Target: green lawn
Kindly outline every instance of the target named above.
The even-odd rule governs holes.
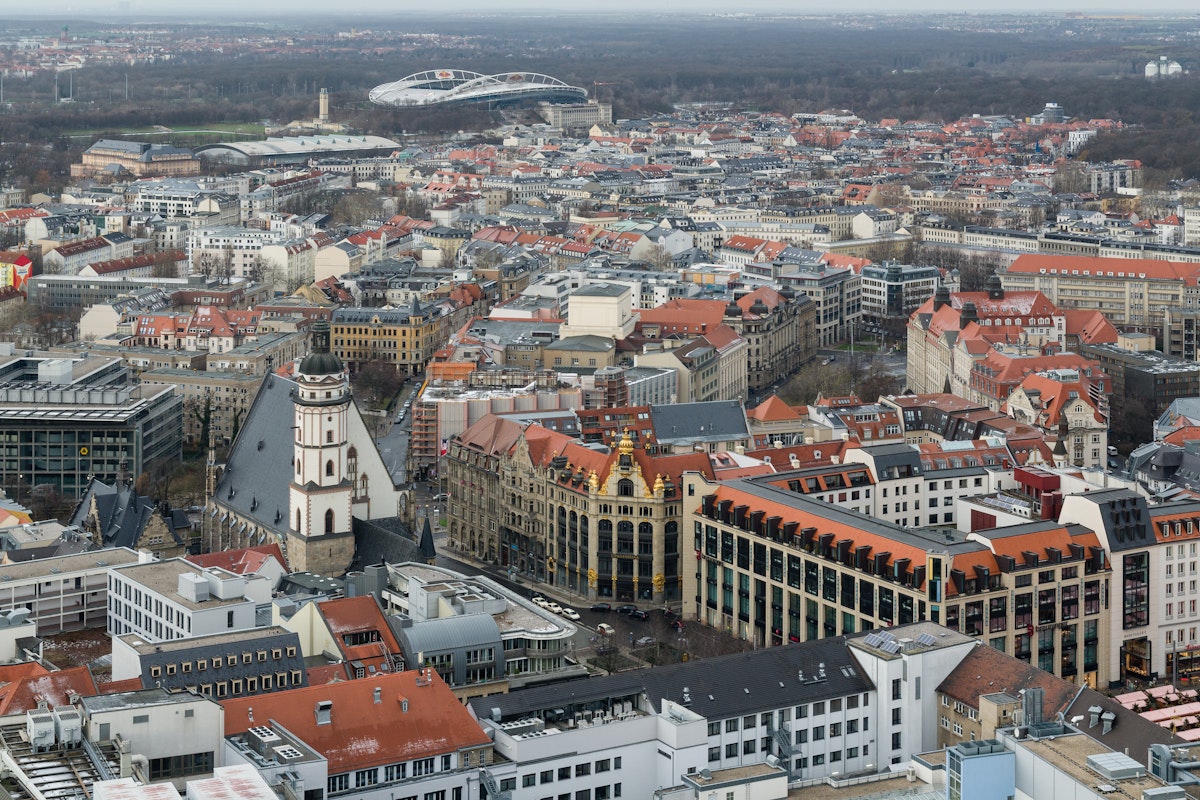
[[[214,122],[173,128],[166,130],[154,125],[139,126],[114,130],[110,128],[78,129],[68,131],[63,135],[74,138],[82,138],[107,134],[113,134],[134,136],[141,135],[156,137],[212,133],[234,133],[261,137],[264,133],[264,126],[259,123],[233,122]]]

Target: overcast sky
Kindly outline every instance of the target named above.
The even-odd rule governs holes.
[[[408,0],[355,0],[333,7],[325,0],[254,0],[245,3],[232,0],[209,0],[201,4],[171,0],[47,0],[31,3],[25,0],[0,0],[0,13],[18,16],[76,15],[94,17],[106,16],[123,17],[170,16],[212,19],[216,11],[246,16],[291,14],[306,12],[328,15],[334,11],[345,16],[372,15],[382,19],[409,14],[428,15],[433,10],[450,12],[472,10],[497,12],[506,11],[596,12],[619,11],[691,13],[758,11],[781,11],[791,13],[830,13],[832,4],[810,0],[605,0],[596,3],[577,0],[516,0],[512,3],[480,0],[441,0],[435,4]],[[961,0],[843,0],[834,6],[839,12],[884,11],[901,14],[926,11],[988,13],[1080,11],[1086,13],[1125,11],[1137,13],[1197,13],[1195,1],[1161,0],[1151,6],[1138,6],[1126,0],[978,0],[967,4]]]

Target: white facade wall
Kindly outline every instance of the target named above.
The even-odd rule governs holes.
[[[679,722],[663,716],[640,716],[633,719],[554,732],[530,738],[515,737],[499,729],[494,730],[496,753],[514,761],[517,772],[512,800],[538,800],[546,796],[590,790],[594,798],[598,787],[608,787],[608,798],[617,797],[613,787],[620,784],[620,797],[645,797],[656,787],[677,785],[681,774],[705,768],[705,721],[697,715],[684,711],[687,720]]]
[[[201,603],[193,603],[180,596],[177,591],[161,592],[151,588],[136,577],[136,573],[127,573],[119,569],[110,570],[108,578],[108,632],[113,636],[133,632],[149,642],[167,641],[211,634],[255,628],[255,601],[245,596],[245,579],[222,570],[205,571],[193,565],[194,574],[207,576],[214,596]],[[227,596],[232,599],[216,598],[216,583],[230,583]],[[221,573],[219,577],[209,573]]]
[[[85,734],[90,741],[99,742],[119,736],[130,743],[130,754],[145,756],[149,760],[201,753],[213,753],[213,767],[223,765],[223,709],[216,701],[186,694],[168,694],[165,690],[155,699],[156,690],[146,690],[109,697],[93,705],[84,699]],[[128,702],[113,708],[115,698],[128,698]],[[181,789],[183,785],[183,778],[173,781]]]
[[[932,707],[937,688],[972,648],[982,644],[973,640],[963,643],[921,650],[911,655],[902,652],[890,657],[882,657],[875,650],[860,646],[858,641],[852,641],[850,645],[864,672],[876,685],[873,725],[876,744],[872,761],[880,769],[905,763],[914,754],[937,749],[938,714],[927,712]]]

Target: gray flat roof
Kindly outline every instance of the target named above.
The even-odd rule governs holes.
[[[622,284],[610,283],[589,283],[571,292],[570,296],[596,296],[619,297],[624,294],[633,291],[627,286]]]
[[[56,569],[62,574],[90,570],[106,570],[107,568],[137,563],[139,557],[137,552],[128,548],[111,548],[70,555],[61,556],[11,564],[0,566],[0,586],[7,581],[24,580],[32,578],[43,578]]]
[[[119,572],[130,579],[186,608],[194,610],[224,605],[233,605],[251,602],[244,597],[240,597],[224,600],[210,594],[209,599],[199,603],[189,600],[178,593],[178,579],[181,574],[203,574],[206,570],[181,558],[176,558],[143,564],[137,564],[120,568]]]
[[[248,640],[265,640],[275,636],[296,636],[293,632],[281,626],[271,626],[263,628],[258,628],[164,641],[148,642],[135,634],[125,634],[118,637],[124,642],[143,655],[161,652],[170,652],[185,651],[201,647],[221,645]]]

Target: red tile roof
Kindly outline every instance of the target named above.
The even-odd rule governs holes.
[[[286,561],[279,546],[275,543],[247,548],[203,554],[186,555],[185,559],[204,568],[218,567],[240,575],[255,574],[273,557],[286,570]]]
[[[972,649],[937,688],[939,692],[978,711],[980,695],[1004,692],[1019,700],[1025,689],[1038,688],[1044,689],[1042,718],[1050,720],[1067,708],[1078,693],[1079,687],[1052,674],[990,647],[977,647]]]
[[[317,608],[346,661],[358,661],[385,671],[389,668],[389,655],[402,653],[401,648],[373,595],[365,595],[356,597],[337,598],[320,603]]]
[[[753,409],[747,412],[747,418],[762,422],[789,421],[801,419],[802,415],[782,401],[778,396],[773,394]]]
[[[0,716],[21,713],[38,707],[39,700],[51,707],[70,704],[72,696],[92,696],[98,694],[94,679],[86,665],[53,672],[38,664],[29,663],[0,667]]]
[[[240,734],[257,725],[274,724],[283,727],[326,757],[330,775],[404,761],[455,753],[462,749],[487,747],[491,740],[437,673],[430,670],[418,681],[418,670],[376,676],[371,679],[318,685],[269,694],[223,701],[226,736]],[[315,711],[321,702],[331,703],[329,724],[319,724]]]
[[[1133,259],[1059,255],[1025,254],[1018,257],[1008,268],[1008,272],[1027,274],[1041,274],[1043,269],[1049,275],[1053,269],[1059,275],[1074,275],[1077,271],[1079,276],[1108,276],[1140,279],[1144,275],[1146,279],[1176,281],[1184,281],[1193,285],[1200,274],[1200,264],[1150,259]]]

